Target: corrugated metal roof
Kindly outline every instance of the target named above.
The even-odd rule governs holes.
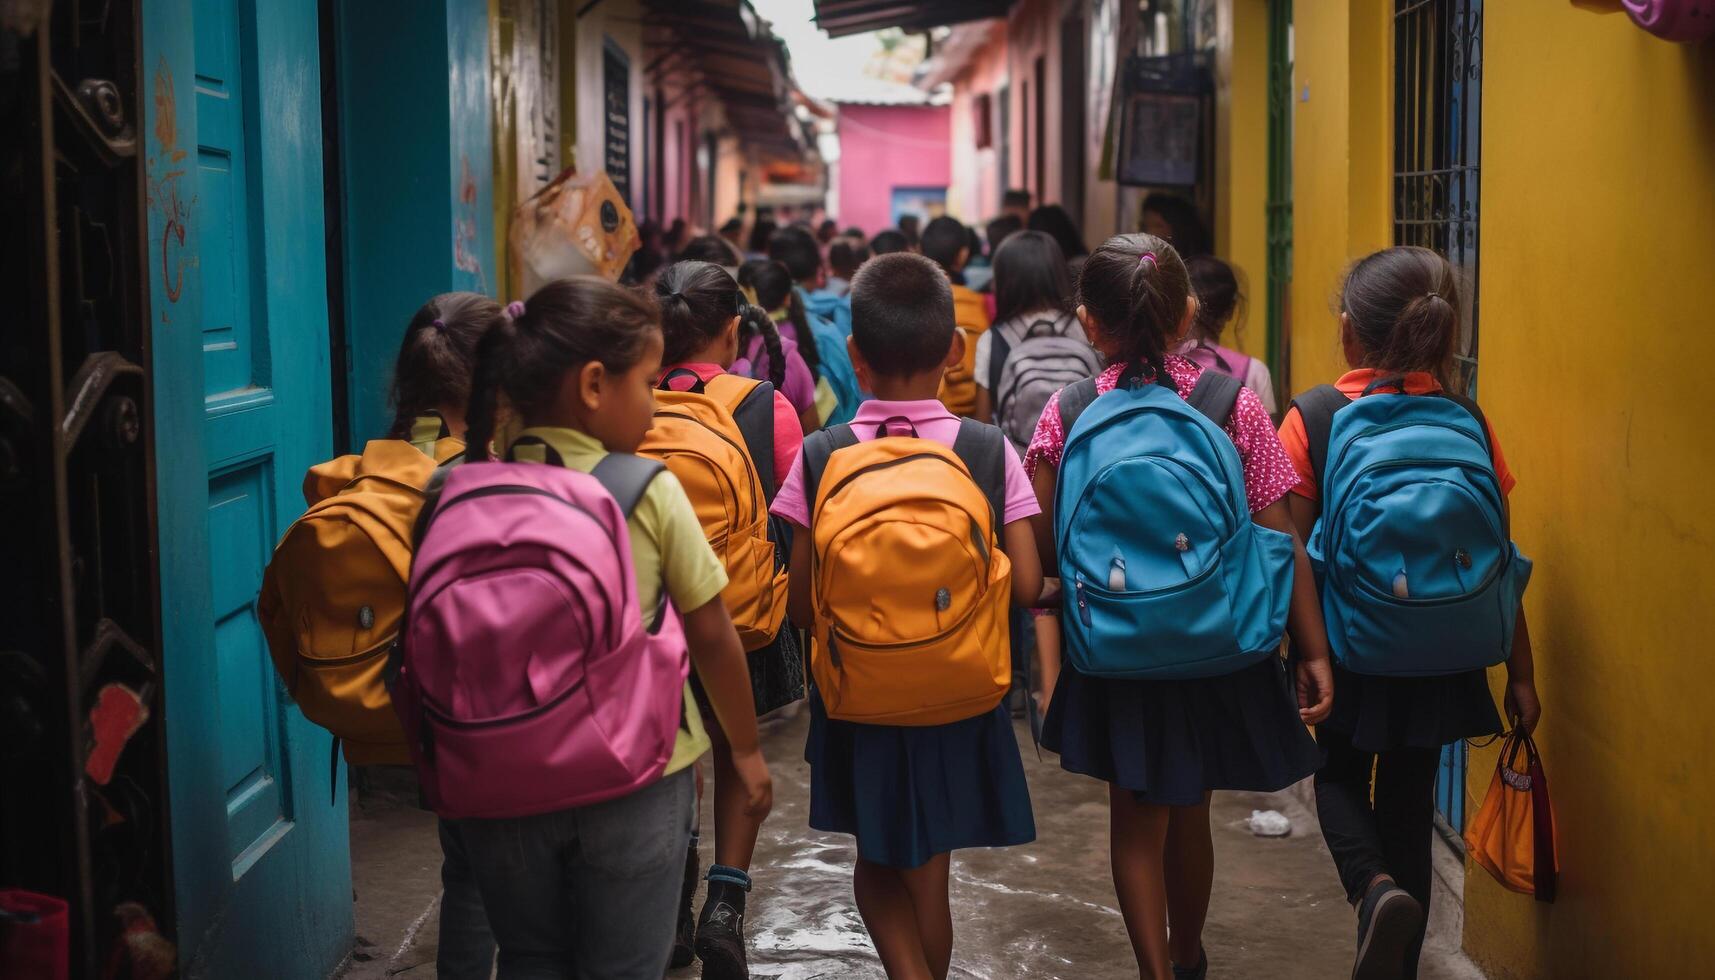
[[[836,37],[894,27],[914,32],[974,20],[1004,16],[1013,0],[815,0],[816,20],[819,26],[831,36]]]

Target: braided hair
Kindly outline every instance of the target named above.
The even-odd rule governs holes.
[[[785,308],[787,321],[792,323],[796,331],[797,347],[814,378],[820,375],[820,358],[803,303],[789,271],[782,262],[764,259],[752,259],[740,267],[738,281],[740,286],[751,291],[755,297],[755,305],[765,312],[764,317],[775,311]]]

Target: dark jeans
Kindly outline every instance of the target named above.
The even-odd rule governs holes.
[[[439,820],[439,832],[443,855],[442,872],[443,891],[440,915],[437,960],[437,976],[442,980],[490,980],[494,969],[496,945],[468,858],[461,841],[447,820]]]
[[[1327,760],[1313,778],[1321,828],[1350,902],[1360,902],[1371,880],[1385,873],[1422,905],[1427,918],[1431,895],[1434,798],[1434,786],[1440,754],[1438,749],[1407,747],[1372,754],[1354,747],[1347,736],[1320,727],[1316,736]],[[1409,958],[1412,976],[1423,936],[1420,931]]]
[[[503,980],[576,978],[580,980],[660,980],[666,970],[674,936],[689,836],[695,812],[694,775],[689,767],[625,797],[598,804],[529,817],[448,822],[468,858],[499,945],[499,977]]]

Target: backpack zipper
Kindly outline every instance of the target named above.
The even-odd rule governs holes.
[[[1085,485],[1086,490],[1096,484],[1110,471],[1127,462],[1150,460],[1159,465],[1170,465],[1178,470],[1189,474],[1203,487],[1208,495],[1220,505],[1224,516],[1232,518],[1226,511],[1230,501],[1224,501],[1211,482],[1193,468],[1174,457],[1157,453],[1148,453],[1107,464],[1097,471]],[[1081,515],[1088,497],[1088,493],[1081,493],[1067,523],[1065,536],[1069,539]],[[1069,549],[1061,548],[1061,559],[1066,560]]]
[[[1389,469],[1437,465],[1452,465],[1464,470],[1472,470],[1472,466],[1454,460],[1422,458],[1384,460],[1364,467],[1348,483],[1354,483],[1372,473]],[[1347,495],[1343,494],[1336,500],[1325,501],[1324,514],[1331,515],[1330,532],[1323,538],[1336,545],[1343,540],[1346,522],[1342,519]],[[1485,521],[1497,536],[1505,540],[1510,540],[1510,530],[1496,527],[1485,516]],[[1337,551],[1337,547],[1329,549],[1327,553],[1331,554]]]
[[[1341,446],[1339,455],[1325,462],[1321,477],[1326,480],[1326,475],[1336,472],[1336,468],[1353,445],[1361,439],[1367,439],[1400,429],[1421,426],[1430,426],[1454,431],[1478,443],[1491,458],[1486,441],[1481,436],[1474,436],[1457,425],[1411,420],[1392,422],[1370,428],[1350,438]]]
[[[539,715],[555,707],[584,688],[584,679],[580,678],[541,704],[508,716],[478,720],[467,720],[453,718],[437,705],[422,688],[418,688],[424,712],[445,728],[472,729],[517,723]]]
[[[379,644],[365,651],[339,658],[317,658],[299,652],[296,657],[303,664],[312,669],[335,669],[356,664],[386,653],[396,640],[399,631],[395,632]]]

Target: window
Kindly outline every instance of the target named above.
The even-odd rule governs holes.
[[[1469,394],[1475,393],[1478,346],[1479,192],[1482,0],[1395,0],[1395,36],[1394,243],[1429,247],[1446,256],[1462,276],[1462,335],[1459,341],[1455,385]]]
[[[992,97],[985,93],[976,96],[973,100],[973,122],[974,144],[977,149],[988,149],[993,143],[993,136],[991,122],[993,110]]]

